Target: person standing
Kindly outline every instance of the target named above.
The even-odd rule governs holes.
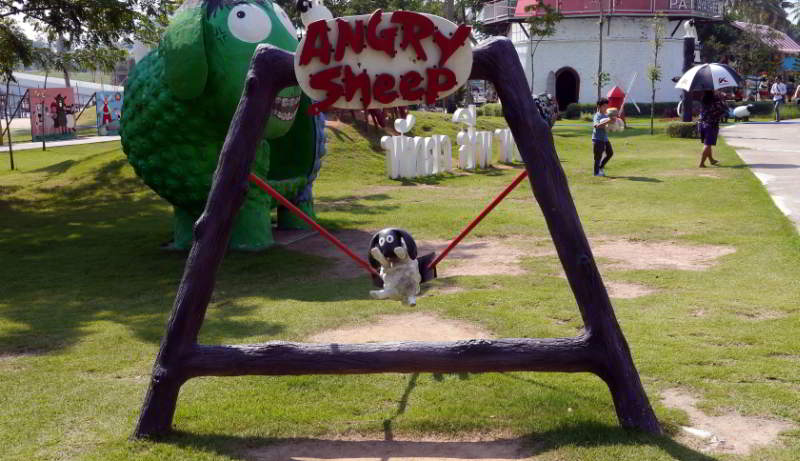
[[[784,103],[787,93],[787,89],[786,85],[782,81],[782,77],[777,75],[775,83],[772,86],[770,93],[772,94],[773,98],[775,114],[775,122],[781,122],[780,113],[780,106]]]
[[[702,100],[702,105],[699,123],[699,132],[704,148],[701,154],[700,168],[706,168],[705,162],[707,158],[712,165],[716,165],[720,162],[713,158],[712,148],[716,145],[720,127],[720,121],[728,112],[728,107],[714,91],[705,91]]]
[[[594,176],[605,176],[604,168],[609,161],[613,156],[613,149],[608,137],[607,130],[607,126],[614,121],[616,117],[611,117],[606,114],[609,102],[608,98],[602,98],[597,101],[597,111],[594,116],[593,123],[594,121],[592,136],[594,159]]]

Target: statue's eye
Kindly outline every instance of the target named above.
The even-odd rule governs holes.
[[[385,242],[385,239],[382,237],[380,237],[378,242],[379,246],[383,246]]]
[[[246,4],[239,4],[232,9],[228,16],[228,27],[232,34],[239,40],[250,43],[258,43],[268,38],[270,34],[272,25],[268,15],[265,11],[256,5]]]
[[[388,235],[386,238],[386,242],[389,243],[393,243],[394,239],[395,238],[391,235]]]
[[[295,27],[287,13],[276,3],[273,3],[273,7],[277,17],[280,21],[283,26],[293,38],[297,38],[297,32]]]

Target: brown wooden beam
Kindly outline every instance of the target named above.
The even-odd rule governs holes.
[[[222,346],[197,345],[185,358],[181,368],[188,377],[209,376],[271,375],[393,373],[435,372],[548,371],[571,372],[595,372],[602,369],[604,361],[602,351],[591,344],[587,336],[572,338],[532,339],[479,339],[451,342],[400,342],[349,344],[325,344],[282,342],[270,342],[261,344]]]

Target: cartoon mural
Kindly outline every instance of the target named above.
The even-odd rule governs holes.
[[[97,129],[100,136],[108,136],[118,135],[122,116],[123,96],[123,92],[109,91],[96,92]]]
[[[30,93],[31,115],[31,132],[33,141],[72,139],[76,137],[75,120],[74,88],[49,88],[47,89],[32,89]]]

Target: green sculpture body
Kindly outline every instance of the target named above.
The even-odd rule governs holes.
[[[294,52],[298,44],[294,27],[285,12],[270,0],[188,0],[175,15],[159,46],[137,64],[126,85],[121,132],[123,149],[134,169],[144,182],[174,206],[174,248],[185,249],[192,245],[192,225],[203,211],[223,142],[243,91],[247,71],[256,45],[266,43]],[[280,92],[268,121],[252,170],[309,215],[314,216],[312,186],[324,154],[324,118],[308,116],[309,100],[298,87],[289,87]],[[230,246],[242,250],[260,250],[273,244],[271,210],[276,204],[268,195],[257,188],[251,187],[234,223]],[[306,224],[278,206],[278,228],[305,228]]]

